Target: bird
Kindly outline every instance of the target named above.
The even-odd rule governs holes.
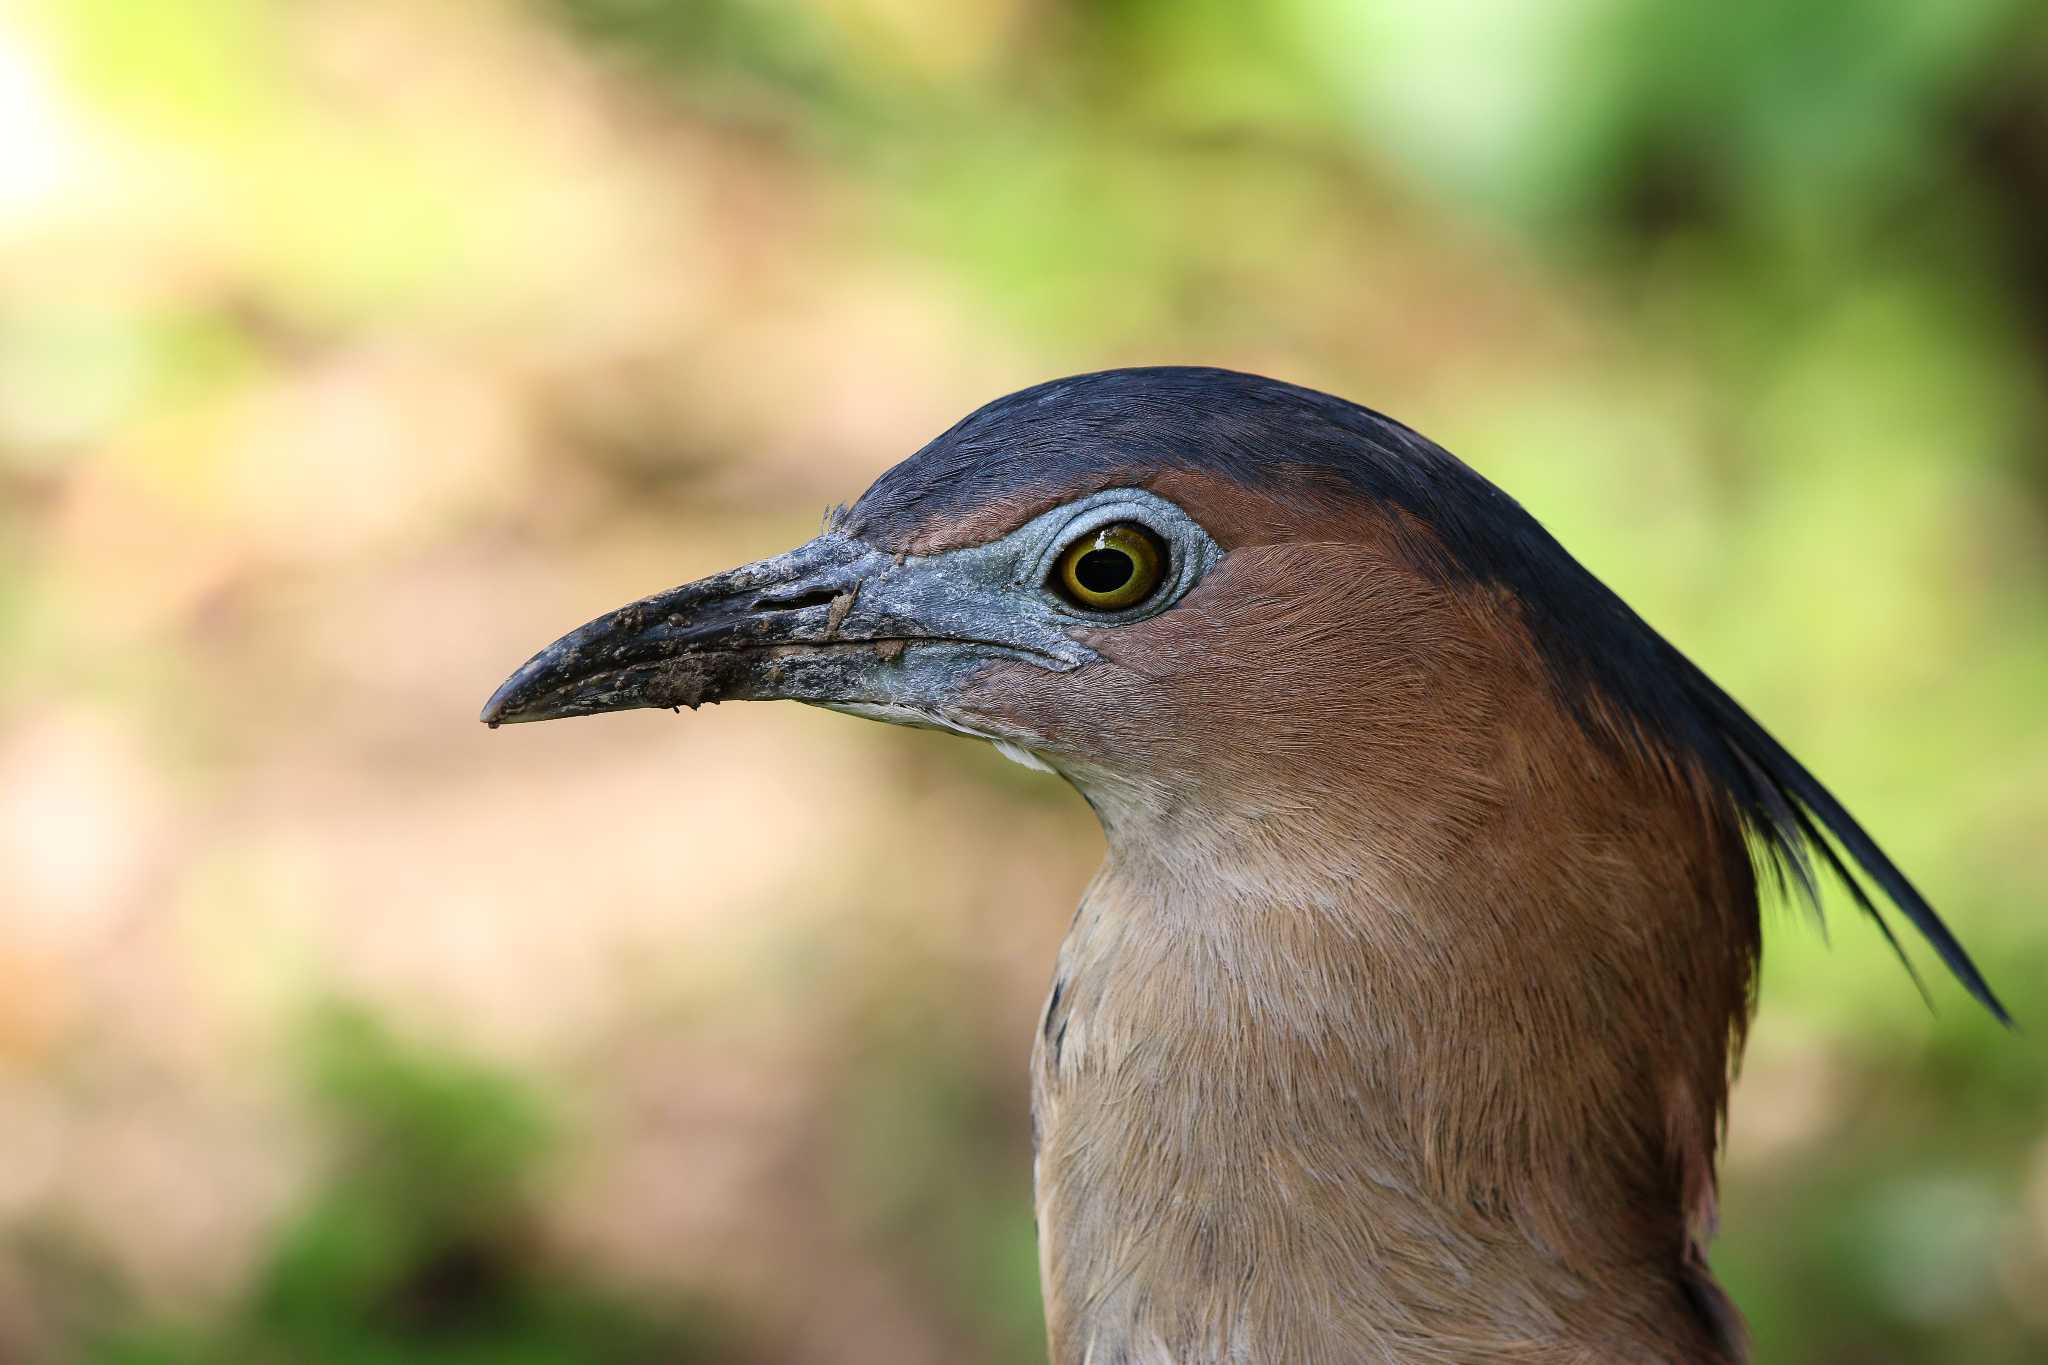
[[[1846,808],[1764,728],[1494,484],[1439,446],[1382,413],[1303,386],[1219,368],[1152,366],[1059,378],[985,404],[883,475],[797,549],[644,598],[593,620],[537,653],[492,695],[481,716],[490,726],[641,708],[776,698],[975,737],[1074,786],[1098,816],[1107,850],[1058,952],[1030,1060],[1042,1304],[1053,1365],[1296,1365],[1638,1362],[1733,1365],[1748,1356],[1746,1324],[1708,1267],[1730,1078],[1756,1005],[1761,889],[1778,882],[1813,903],[1818,871],[1836,876],[1905,962],[1886,904],[1999,1022],[2011,1017],[1955,935]]]

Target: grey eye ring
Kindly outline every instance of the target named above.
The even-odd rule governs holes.
[[[1047,514],[1022,531],[1035,548],[1018,562],[1017,587],[1035,592],[1057,613],[1098,627],[1119,625],[1147,618],[1172,607],[1225,555],[1222,549],[1199,523],[1177,505],[1144,488],[1113,488],[1094,493]]]

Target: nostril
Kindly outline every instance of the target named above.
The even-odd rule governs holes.
[[[753,602],[751,610],[759,612],[799,610],[812,607],[830,605],[840,594],[838,590],[827,588],[783,596],[769,595],[758,598]]]

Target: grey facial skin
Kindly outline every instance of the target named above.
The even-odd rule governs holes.
[[[925,556],[895,557],[833,530],[787,553],[650,596],[590,622],[537,653],[490,697],[480,719],[493,726],[648,707],[692,707],[727,700],[796,700],[929,724],[979,669],[999,659],[1021,660],[1059,673],[1077,669],[1098,657],[1070,632],[1140,620],[1171,607],[1223,554],[1212,538],[1174,505],[1141,489],[1101,492],[1042,515],[989,544]],[[1078,537],[1117,521],[1139,521],[1170,546],[1168,580],[1145,602],[1121,614],[1092,613],[1075,608],[1045,585],[1060,551]]]

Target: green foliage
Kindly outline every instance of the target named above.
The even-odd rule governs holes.
[[[833,48],[830,30],[802,5],[781,0],[695,0],[691,3],[666,3],[662,0],[537,0],[592,45],[629,55],[677,94],[713,108],[784,121],[790,114],[843,119],[853,112],[852,76],[846,54]]]
[[[846,1072],[837,1094],[836,1187],[844,1212],[865,1239],[906,1265],[951,1317],[967,1326],[993,1363],[1031,1365],[1045,1358],[1026,1115],[1014,1077],[995,1076],[965,1043],[972,1035],[911,1007],[896,1013],[863,1039],[859,1061]]]
[[[310,1029],[307,1063],[316,1111],[334,1146],[331,1175],[281,1228],[252,1289],[223,1321],[207,1325],[147,1325],[97,1334],[83,1357],[89,1365],[574,1365],[672,1365],[732,1359],[726,1333],[702,1316],[643,1310],[588,1282],[571,1266],[554,1263],[531,1227],[535,1183],[555,1129],[542,1104],[517,1081],[481,1065],[402,1042],[364,1011],[336,1008]]]

